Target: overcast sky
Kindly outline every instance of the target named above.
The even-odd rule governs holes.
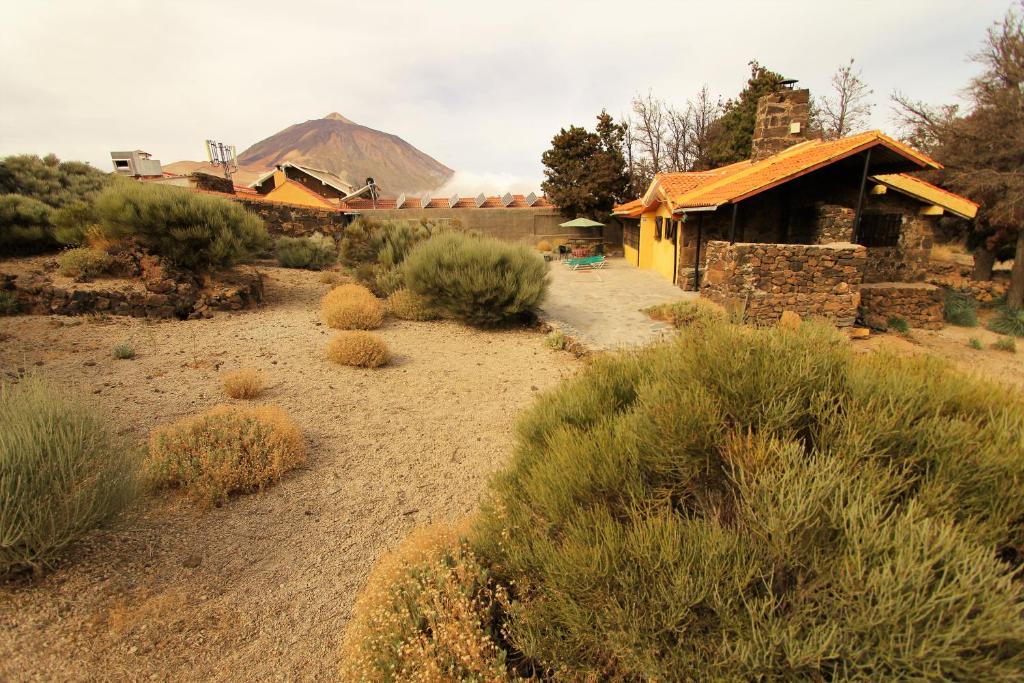
[[[854,56],[875,95],[874,126],[892,130],[889,94],[896,89],[932,103],[951,102],[978,68],[966,58],[981,45],[986,28],[1009,8],[1010,0],[756,0],[520,2],[247,0],[243,2],[200,0],[34,0],[5,4],[0,23],[0,154],[53,152],[65,159],[83,159],[107,171],[110,150],[142,148],[165,162],[204,158],[203,140],[212,137],[242,149],[291,124],[339,112],[358,123],[396,134],[459,172],[459,190],[536,189],[542,177],[540,157],[559,128],[571,124],[590,125],[602,107],[614,115],[627,113],[632,96],[650,89],[659,97],[682,105],[706,82],[713,92],[732,97],[742,88],[752,58],[822,95],[835,68]]]

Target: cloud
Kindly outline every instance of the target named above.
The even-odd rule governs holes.
[[[481,193],[491,196],[510,192],[514,194],[528,194],[532,192],[540,193],[540,178],[530,178],[504,173],[476,173],[457,170],[450,180],[441,188],[432,193],[438,196],[446,197],[456,193],[463,197],[474,197]]]

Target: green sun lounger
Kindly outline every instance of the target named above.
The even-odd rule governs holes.
[[[591,270],[600,269],[604,267],[606,260],[604,255],[597,255],[599,256],[580,257],[567,259],[564,263],[572,270]]]

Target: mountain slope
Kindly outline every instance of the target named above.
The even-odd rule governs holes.
[[[453,171],[397,136],[354,123],[335,112],[323,118],[293,125],[251,146],[238,156],[239,165],[256,168],[270,168],[285,160],[331,171],[356,187],[362,186],[367,177],[373,177],[386,194],[413,193],[436,189],[445,183],[452,175]]]

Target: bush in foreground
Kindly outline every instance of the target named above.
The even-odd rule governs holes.
[[[426,298],[416,294],[407,289],[403,288],[391,294],[387,300],[388,311],[397,318],[405,320],[421,321],[432,320],[438,317],[437,313]]]
[[[204,414],[183,420],[155,431],[151,437],[146,466],[147,473],[154,485],[180,488],[195,500],[205,503],[224,503],[232,493],[256,491],[279,479],[287,472],[306,461],[306,446],[298,427],[284,411],[274,406],[242,407],[221,405]]]
[[[134,238],[150,252],[164,257],[181,267],[194,270],[225,268],[250,258],[267,246],[269,238],[261,220],[238,204],[220,197],[200,194],[179,188],[160,186],[148,183],[116,182],[100,193],[95,202],[96,216],[103,234],[110,238]]]
[[[989,322],[988,327],[989,329],[998,333],[1020,337],[1024,337],[1024,309],[1011,309],[1007,307],[1001,307]]]
[[[668,302],[649,307],[642,311],[655,320],[667,322],[677,328],[696,326],[704,326],[728,321],[729,317],[725,309],[718,305],[703,299],[697,299]]]
[[[713,325],[683,331],[672,343],[630,354],[600,357],[574,378],[542,397],[521,421],[511,466],[495,480],[469,539],[477,559],[511,596],[499,619],[502,647],[515,673],[553,680],[924,680],[1017,680],[1024,665],[1024,595],[1017,576],[1024,554],[1024,395],[958,374],[934,358],[854,354],[834,329],[806,324],[797,329]]]
[[[357,329],[375,329],[382,324],[384,316],[384,305],[365,287],[354,284],[342,284],[328,292],[321,300],[321,314],[329,327],[346,330]]]
[[[20,570],[45,568],[58,558],[63,549],[88,531],[109,521],[131,501],[136,490],[137,477],[134,454],[116,441],[99,412],[38,377],[26,377],[16,385],[0,384],[0,577]]]
[[[391,356],[388,346],[379,336],[368,332],[358,331],[341,331],[329,343],[327,349],[327,357],[337,364],[368,368],[377,368],[387,364]]]
[[[80,247],[63,251],[58,257],[59,273],[65,277],[89,279],[106,273],[110,268],[114,259],[104,251],[86,247]]]
[[[336,262],[337,258],[336,248],[333,238],[325,235],[317,234],[311,237],[280,237],[275,244],[275,256],[281,266],[289,268],[300,268],[314,270],[323,270]]]
[[[243,368],[236,371],[227,373],[223,377],[221,383],[226,395],[234,399],[252,399],[258,397],[263,391],[265,387],[262,375],[254,369],[248,368]]]
[[[56,243],[51,233],[50,221],[51,207],[35,199],[15,194],[0,195],[0,255],[27,253],[34,253],[54,247]]]
[[[506,670],[505,653],[497,646],[499,602],[505,598],[504,590],[494,585],[487,570],[453,529],[434,527],[417,532],[378,564],[356,604],[342,647],[341,679],[347,681],[510,681]]]
[[[506,243],[495,239],[450,232],[434,236],[418,245],[405,259],[403,270],[407,287],[415,293],[427,298],[432,305],[460,320],[477,326],[491,326],[522,319],[534,314],[546,295],[548,284],[545,261],[527,245]]]
[[[977,323],[977,305],[974,299],[958,292],[947,290],[945,294],[944,309],[944,318],[947,323],[962,327],[975,327]]]

